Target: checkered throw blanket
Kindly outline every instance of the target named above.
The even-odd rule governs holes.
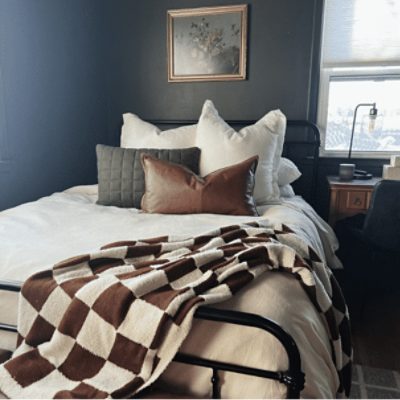
[[[119,242],[105,246],[98,252],[69,259],[55,265],[52,269],[36,274],[27,280],[21,290],[19,310],[19,345],[11,360],[0,366],[0,391],[13,398],[118,398],[131,396],[154,382],[170,363],[189,332],[195,311],[198,306],[227,300],[248,283],[266,271],[282,271],[295,276],[325,320],[332,347],[332,355],[341,382],[337,395],[343,394],[349,387],[351,352],[347,310],[339,289],[330,271],[311,248],[286,225],[272,226],[265,221],[221,228],[208,234],[184,240],[170,237],[164,237],[140,241]]]

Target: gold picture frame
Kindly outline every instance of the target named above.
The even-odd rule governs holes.
[[[207,7],[173,10],[167,11],[168,82],[218,81],[246,80],[247,27],[247,4],[242,5]]]

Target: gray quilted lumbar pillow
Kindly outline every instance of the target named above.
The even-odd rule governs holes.
[[[102,145],[96,145],[98,176],[98,199],[97,204],[109,206],[141,208],[141,200],[145,190],[145,179],[140,157],[141,153],[146,153],[163,160],[180,164],[188,168],[198,175],[199,169],[200,149],[195,147],[184,149],[137,149],[113,147]]]

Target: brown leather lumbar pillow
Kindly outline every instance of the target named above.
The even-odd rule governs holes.
[[[215,171],[202,178],[183,166],[173,163],[161,160],[142,152],[141,159],[145,176],[145,192],[142,198],[142,209],[147,212],[152,213],[178,214],[199,213],[209,213],[239,215],[258,215],[253,198],[253,193],[258,155],[237,164]]]

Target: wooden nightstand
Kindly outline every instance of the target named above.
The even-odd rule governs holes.
[[[329,224],[333,227],[337,220],[360,213],[366,213],[370,205],[371,195],[375,185],[383,178],[374,177],[369,180],[362,180],[342,181],[336,176],[328,176],[327,178],[329,183],[330,191],[330,199]]]

